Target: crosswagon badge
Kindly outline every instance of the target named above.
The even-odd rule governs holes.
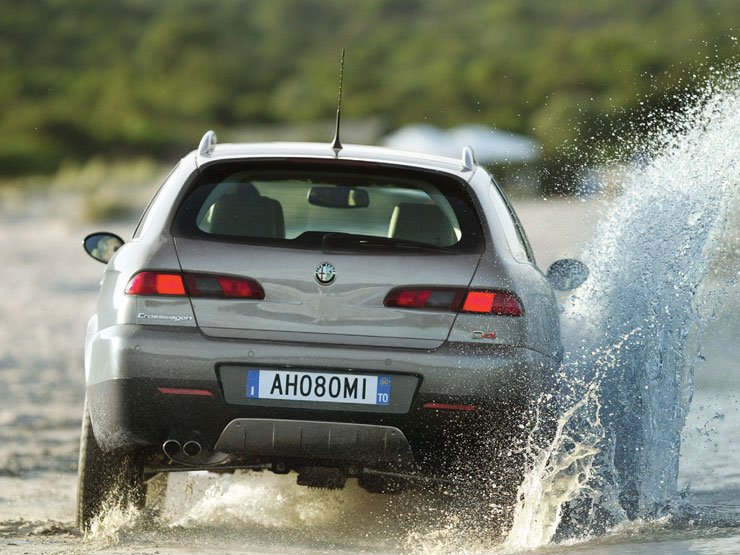
[[[323,285],[327,285],[333,282],[336,276],[336,271],[334,265],[328,262],[324,262],[319,264],[315,272],[315,276],[319,283]]]

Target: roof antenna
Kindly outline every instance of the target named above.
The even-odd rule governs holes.
[[[331,147],[337,157],[343,147],[340,140],[340,136],[339,132],[340,128],[341,106],[342,98],[343,76],[345,49],[343,48],[341,52],[341,56],[339,78],[339,86],[338,103],[336,115],[335,135]]]

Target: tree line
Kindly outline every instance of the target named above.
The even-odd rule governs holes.
[[[635,124],[647,114],[677,110],[685,96],[721,65],[737,61],[740,5],[736,0],[573,0],[566,2],[527,0],[378,0],[365,2],[338,0],[161,0],[29,0],[0,2],[0,175],[53,172],[64,160],[81,161],[93,156],[170,158],[189,149],[206,128],[225,130],[253,125],[299,123],[332,118],[336,105],[339,52],[346,47],[344,115],[379,118],[386,132],[407,123],[424,122],[444,127],[475,122],[526,134],[542,142],[545,165],[560,171],[583,151],[617,148],[617,137],[641,131]]]

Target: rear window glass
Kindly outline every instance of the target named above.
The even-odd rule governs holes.
[[[174,230],[176,235],[208,239],[320,249],[377,250],[475,252],[482,250],[482,234],[479,220],[463,183],[454,178],[431,172],[392,170],[378,166],[348,166],[343,163],[299,165],[284,163],[221,164],[205,167],[178,211]]]

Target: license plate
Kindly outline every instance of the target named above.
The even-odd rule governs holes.
[[[252,399],[264,399],[306,401],[389,406],[391,393],[391,377],[383,375],[335,374],[298,371],[248,369],[246,381],[246,397]]]

